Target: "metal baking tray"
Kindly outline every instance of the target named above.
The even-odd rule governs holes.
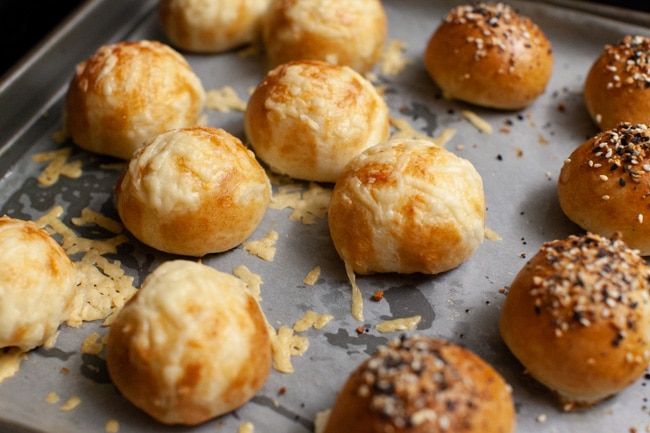
[[[563,412],[552,394],[529,378],[499,338],[497,323],[504,297],[500,292],[544,242],[581,231],[563,215],[556,197],[556,179],[562,163],[574,147],[597,132],[583,105],[582,88],[585,75],[604,45],[630,33],[650,35],[648,15],[619,9],[603,9],[575,1],[511,1],[516,8],[536,21],[553,44],[556,62],[547,91],[531,106],[518,112],[495,112],[444,100],[426,72],[421,59],[425,45],[440,20],[457,1],[384,0],[389,19],[389,40],[404,40],[408,65],[399,75],[378,75],[393,117],[407,120],[418,130],[434,137],[447,127],[457,131],[446,147],[472,162],[483,177],[487,204],[487,226],[502,238],[485,241],[467,262],[453,270],[437,276],[385,274],[357,278],[365,299],[365,320],[359,323],[350,315],[350,287],[343,265],[332,246],[325,217],[310,225],[288,219],[292,209],[270,210],[251,239],[260,239],[273,229],[279,233],[276,258],[270,263],[248,254],[241,248],[204,258],[204,262],[227,273],[242,263],[262,277],[261,304],[272,326],[291,325],[308,311],[333,314],[335,319],[320,330],[311,329],[301,334],[311,343],[305,355],[292,358],[294,373],[272,372],[266,385],[255,398],[234,412],[195,427],[162,426],[128,403],[110,383],[103,356],[80,353],[81,343],[91,332],[106,333],[100,322],[89,322],[78,328],[63,328],[54,347],[36,349],[22,362],[18,373],[0,384],[0,429],[4,432],[104,432],[108,421],[117,420],[120,433],[149,431],[190,432],[236,431],[244,422],[251,422],[257,431],[294,433],[313,432],[315,416],[330,407],[348,374],[378,346],[399,333],[379,333],[374,325],[386,319],[422,315],[415,332],[443,338],[465,345],[494,366],[512,386],[516,403],[518,432],[649,431],[650,409],[647,375],[620,394],[592,408],[569,413]],[[86,3],[0,83],[0,214],[35,220],[57,204],[63,207],[62,221],[85,237],[101,236],[94,227],[75,227],[70,222],[86,207],[118,220],[111,193],[119,172],[102,168],[106,159],[75,149],[70,159],[82,161],[83,173],[79,179],[62,178],[50,188],[39,185],[36,179],[44,165],[33,161],[33,155],[72,144],[57,142],[52,136],[61,129],[62,100],[76,64],[94,52],[102,44],[120,40],[165,39],[158,24],[156,0],[91,0]],[[218,55],[185,55],[208,90],[231,85],[243,99],[265,74],[263,55],[243,56],[236,51]],[[137,284],[159,264],[174,257],[154,252],[132,239],[113,256]],[[207,112],[209,125],[224,128],[243,139],[242,112]],[[493,133],[480,132],[460,115],[465,108],[473,111],[493,126]],[[323,272],[315,285],[304,285],[303,278],[317,265]],[[61,411],[61,403],[76,395],[82,402],[72,411]],[[49,392],[56,392],[62,400],[56,404],[45,402]],[[376,290],[385,290],[382,302],[368,301]]]

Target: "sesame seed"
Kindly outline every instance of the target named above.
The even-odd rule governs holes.
[[[608,180],[608,176],[607,176],[603,174],[602,173],[599,177],[602,181],[606,181]]]
[[[640,224],[642,224],[644,220],[644,218],[643,214],[638,214],[637,219]]]

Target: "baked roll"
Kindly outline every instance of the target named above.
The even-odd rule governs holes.
[[[650,38],[637,35],[626,35],[616,44],[606,45],[589,70],[584,87],[584,96],[585,104],[591,117],[602,131],[614,128],[619,122],[650,124]]]
[[[226,251],[237,246],[247,239],[257,227],[265,215],[271,196],[270,182],[264,170],[255,158],[252,152],[245,147],[240,140],[222,129],[207,127],[193,127],[167,131],[152,138],[134,155],[126,171],[118,181],[115,190],[117,210],[126,228],[143,243],[161,251],[179,255],[198,256]]]
[[[568,218],[584,229],[610,238],[618,231],[630,247],[640,250],[643,256],[650,254],[650,171],[650,131],[646,125],[623,123],[611,130],[604,131],[587,140],[577,147],[565,161],[561,169],[557,186],[558,199],[562,209]]]
[[[76,290],[75,266],[61,246],[46,232],[33,222],[2,216],[0,220],[0,282],[0,347],[16,347],[26,351],[42,345],[57,333],[60,325],[69,318],[73,308]]]
[[[594,404],[623,390],[643,374],[650,360],[650,268],[636,250],[631,249],[619,238],[611,239],[589,233],[582,236],[574,236],[545,243],[538,252],[518,273],[511,285],[502,310],[499,326],[501,336],[514,355],[521,361],[527,373],[558,394],[565,410]]]
[[[330,413],[323,433],[353,432],[358,433],[439,433],[446,432],[509,433],[514,431],[515,415],[511,389],[497,371],[477,355],[467,349],[447,341],[421,336],[396,338],[383,346],[358,366],[348,379],[340,392]]]
[[[232,49],[255,41],[260,32],[261,20],[271,0],[160,0],[158,9],[161,28],[173,46],[188,51],[203,53],[217,53]]]
[[[371,83],[351,68],[318,61],[296,61],[284,64],[269,72],[250,97],[244,117],[245,133],[256,155],[274,171],[297,179],[326,182],[335,182],[348,161],[365,149],[386,140],[390,133],[390,119],[387,105]]]
[[[119,391],[132,403],[162,423],[194,425],[238,408],[255,395],[267,380],[271,365],[271,345],[263,314],[242,280],[199,263],[183,260],[173,260],[160,265],[145,280],[140,289],[118,314],[110,328],[106,349],[106,362],[111,379]]]
[[[394,139],[385,143],[371,147],[350,162],[335,184],[328,212],[328,222],[333,243],[340,257],[355,273],[362,274],[384,272],[436,274],[450,270],[460,265],[474,253],[484,238],[486,207],[482,179],[471,163],[447,150],[422,139]]]
[[[514,110],[523,108],[531,103],[543,93],[552,74],[553,56],[551,44],[543,32],[531,19],[520,14],[505,3],[479,2],[472,5],[462,5],[453,7],[430,38],[424,54],[425,67],[446,98],[459,100],[483,107],[506,110]]]
[[[294,60],[318,60],[340,65],[346,65],[361,73],[366,73],[377,63],[385,44],[387,32],[387,16],[380,0],[356,0],[351,2],[344,0],[273,0],[263,21],[262,28],[263,43],[272,67]]]
[[[74,143],[86,150],[127,160],[149,138],[170,129],[198,125],[205,98],[205,91],[199,78],[180,54],[165,44],[154,41],[141,40],[130,42],[121,42],[100,47],[93,55],[78,65],[67,91],[64,111],[65,125]]]

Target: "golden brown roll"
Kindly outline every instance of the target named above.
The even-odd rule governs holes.
[[[118,182],[115,189],[117,210],[126,228],[143,243],[164,252],[197,257],[207,254],[221,252],[234,248],[247,239],[258,226],[266,212],[270,199],[271,191],[270,182],[265,172],[252,153],[236,137],[221,129],[206,127],[192,127],[167,131],[152,138],[132,157],[127,170]]]
[[[59,244],[33,222],[2,216],[0,220],[0,296],[0,347],[17,347],[23,350],[29,350],[41,345],[56,334],[60,325],[70,317],[76,294],[75,266]]]
[[[296,61],[284,64],[269,72],[250,97],[244,117],[246,135],[256,155],[274,171],[298,179],[327,182],[335,182],[347,162],[366,148],[386,140],[390,133],[390,121],[388,107],[371,83],[351,68],[318,61]]]
[[[650,268],[636,250],[631,249],[620,239],[609,239],[593,233],[545,243],[538,252],[521,270],[512,282],[501,315],[499,326],[503,340],[531,376],[558,394],[567,411],[577,406],[594,404],[626,388],[643,374],[650,360]]]
[[[262,28],[263,44],[273,67],[294,60],[318,60],[350,67],[361,73],[368,72],[377,62],[385,45],[387,30],[387,19],[381,0],[357,0],[353,1],[341,0],[273,0],[263,21]]]
[[[162,29],[172,45],[181,49],[194,52],[213,53],[223,52],[254,41],[260,33],[261,21],[271,0],[159,0],[159,17]]]
[[[583,229],[609,237],[618,232],[622,234],[623,239],[629,246],[640,250],[643,256],[650,254],[650,190],[647,186],[650,182],[650,131],[646,125],[635,125],[624,123],[611,130],[601,132],[578,146],[564,163],[560,172],[557,188],[559,202],[564,213]]]
[[[584,100],[589,113],[594,121],[602,131],[614,128],[619,122],[650,124],[650,38],[629,35],[622,38],[618,43],[605,46],[602,52],[591,67],[586,78],[584,89]]]
[[[329,228],[335,248],[345,263],[357,274],[385,272],[437,274],[457,267],[470,257],[482,242],[484,237],[486,208],[481,176],[469,161],[424,139],[395,139],[368,149],[350,162],[334,186],[328,213]]]
[[[507,110],[520,109],[530,104],[543,93],[552,74],[553,56],[551,44],[542,31],[530,18],[523,16],[505,3],[480,2],[475,4],[454,7],[431,36],[424,54],[425,67],[446,98],[459,100],[484,107]]]
[[[358,433],[439,433],[446,432],[507,433],[515,431],[515,411],[510,388],[498,372],[477,355],[467,349],[447,341],[421,336],[395,339],[380,347],[351,374],[337,397],[323,433],[353,432]]]
[[[181,260],[163,263],[146,278],[137,294],[123,307],[110,328],[106,350],[106,361],[110,376],[116,387],[128,400],[160,422],[168,424],[197,424],[238,408],[254,396],[267,380],[271,364],[271,345],[263,314],[242,280],[199,263]]]
[[[170,129],[197,125],[205,102],[205,94],[201,81],[181,55],[167,45],[154,41],[141,40],[130,42],[121,42],[100,47],[93,55],[78,65],[67,92],[64,113],[66,127],[74,143],[91,152],[127,159],[150,137]]]

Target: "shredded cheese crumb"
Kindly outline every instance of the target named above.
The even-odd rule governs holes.
[[[256,301],[259,302],[262,300],[261,295],[261,285],[263,282],[261,276],[252,272],[244,265],[240,265],[233,270],[233,274],[245,282],[247,286],[249,291]]]
[[[324,430],[327,424],[331,411],[332,410],[328,409],[320,412],[316,412],[314,426],[315,427],[314,432],[315,433],[322,433]]]
[[[492,133],[492,126],[485,120],[479,116],[475,113],[469,110],[462,110],[462,114],[475,128],[481,132],[488,133]]]
[[[309,342],[306,338],[294,335],[293,329],[286,326],[282,326],[275,332],[270,332],[272,344],[273,360],[273,366],[276,371],[283,373],[294,373],[294,368],[291,361],[291,356],[300,356],[304,354],[308,348]]]
[[[381,59],[380,70],[382,74],[393,76],[398,75],[411,61],[404,58],[403,54],[406,47],[406,42],[399,40],[391,40],[382,53]]]
[[[119,432],[120,424],[119,426],[119,421],[113,419],[111,420],[110,420],[106,423],[105,428],[106,433],[115,433]]]
[[[240,99],[236,91],[230,86],[221,87],[223,88],[210,90],[206,92],[206,98],[205,107],[208,109],[212,109],[224,113],[233,110],[244,112],[246,109],[246,102]]]
[[[492,230],[488,228],[486,228],[484,234],[486,239],[494,241],[497,241],[502,240],[502,237],[498,234]]]
[[[59,402],[60,401],[60,397],[56,392],[52,391],[46,396],[45,401],[46,402],[50,404],[55,404]]]
[[[317,266],[311,270],[306,276],[303,281],[306,285],[314,285],[318,280],[320,276],[321,272],[321,266]]]
[[[71,411],[78,407],[81,403],[82,402],[80,397],[76,396],[71,396],[66,402],[62,404],[59,408],[60,411],[67,412]]]
[[[244,250],[266,261],[273,261],[276,251],[274,245],[279,237],[277,231],[272,230],[265,237],[259,240],[253,240],[242,243]]]
[[[315,312],[310,310],[305,313],[303,317],[294,323],[293,330],[296,332],[302,332],[306,331],[312,327],[316,329],[321,329],[335,317],[330,314],[323,314],[319,315]]]
[[[69,256],[81,254],[81,258],[75,261],[76,283],[79,289],[74,301],[73,311],[66,323],[72,327],[79,327],[85,321],[104,320],[103,325],[108,326],[122,306],[138,291],[133,285],[133,277],[126,275],[119,261],[109,261],[103,254],[116,254],[117,246],[129,240],[124,234],[120,233],[110,239],[86,239],[77,235],[59,219],[63,212],[62,206],[56,206],[35,222],[51,234],[56,234],[62,237],[62,246]],[[111,223],[99,217],[98,220],[108,227],[117,227],[119,223]],[[87,211],[86,216],[94,214]]]
[[[406,119],[391,118],[390,121],[392,126],[397,130],[391,135],[391,139],[409,139],[409,138],[426,140],[431,142],[432,144],[440,147],[444,147],[456,133],[456,129],[452,128],[445,128],[437,137],[431,137],[414,129],[414,128]]]
[[[415,316],[395,319],[382,322],[376,325],[376,329],[380,332],[385,333],[390,332],[401,331],[405,331],[414,329],[421,320],[420,314]]]
[[[363,309],[363,299],[361,290],[356,282],[356,278],[351,266],[346,262],[345,264],[346,273],[350,282],[352,292],[351,295],[351,313],[354,318],[358,321],[363,321],[364,316]]]
[[[303,224],[308,225],[315,224],[317,220],[325,217],[330,203],[332,190],[329,188],[322,187],[312,182],[306,191],[301,192],[302,187],[298,184],[292,184],[279,188],[277,192],[273,194],[270,205],[272,209],[281,210],[287,208],[291,208],[294,210],[288,218],[292,221],[302,221]]]
[[[243,422],[245,423],[241,424],[238,430],[238,433],[254,433],[254,425],[250,422]]]
[[[100,336],[96,331],[87,336],[84,340],[81,347],[81,352],[87,354],[91,354],[96,355],[100,353],[103,349],[103,344],[99,341]]]
[[[31,158],[35,162],[48,162],[47,166],[38,177],[38,181],[41,185],[50,186],[56,183],[61,176],[72,178],[79,178],[82,174],[81,161],[67,162],[72,152],[72,147],[65,147],[65,148],[53,151],[36,154]]]

